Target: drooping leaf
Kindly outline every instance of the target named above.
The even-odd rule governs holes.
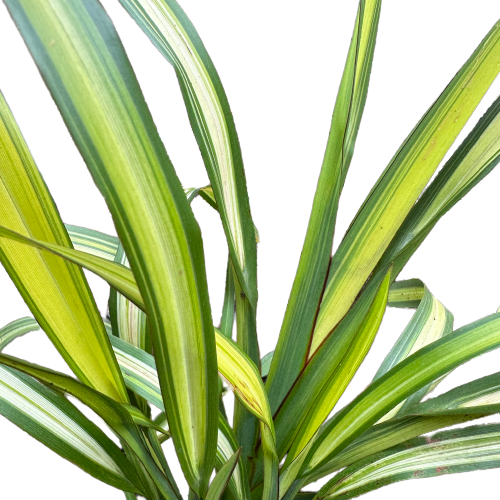
[[[20,336],[24,335],[27,333],[39,330],[40,328],[39,324],[33,318],[29,317],[25,317],[13,321],[0,329],[0,352],[9,344],[14,340]]]
[[[5,354],[0,354],[0,364],[20,371],[35,378],[40,381],[75,397],[81,401],[99,415],[134,453],[140,461],[160,492],[169,500],[179,500],[178,490],[175,484],[172,484],[158,466],[147,449],[132,417],[125,406],[118,402],[68,376]]]
[[[493,424],[441,432],[430,437],[417,438],[383,452],[373,455],[353,464],[338,474],[322,487],[314,500],[333,499],[349,499],[398,481],[478,470],[483,470],[500,467],[500,425]]]

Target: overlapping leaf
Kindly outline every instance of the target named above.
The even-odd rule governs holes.
[[[309,345],[329,266],[339,198],[351,160],[367,94],[381,5],[381,0],[360,0],[354,31],[332,118],[331,128],[306,235],[297,271],[284,318],[276,350],[266,384],[273,413],[277,409],[288,392],[306,362]]]
[[[332,260],[328,281],[317,320],[310,352],[314,352],[324,339],[346,313],[392,240],[414,204],[458,134],[500,70],[500,21],[492,29],[404,142],[363,204]]]
[[[134,470],[121,451],[104,433],[81,413],[76,407],[60,394],[41,384],[32,378],[16,370],[0,365],[0,414],[60,455],[103,482],[124,490],[139,491],[133,483],[135,475]]]
[[[6,4],[24,39],[86,163],[112,214],[118,235],[133,269],[147,309],[162,391],[175,447],[182,468],[190,487],[204,497],[215,461],[218,405],[216,350],[206,280],[201,235],[182,188],[163,146],[137,81],[113,25],[97,0],[47,0],[40,2],[6,0]]]
[[[75,374],[84,382],[119,401],[127,401],[126,391],[104,329],[100,315],[81,269],[48,254],[43,255],[36,249],[2,238],[0,242],[0,260],[36,319]],[[29,237],[36,238],[71,249],[71,242],[54,203],[12,115],[2,95],[0,93],[0,224]]]
[[[202,154],[222,221],[232,260],[240,283],[253,308],[257,302],[257,276],[256,247],[240,147],[230,108],[223,87],[216,70],[195,28],[175,0],[120,0],[120,2],[135,20],[159,51],[175,68],[194,133]]]
[[[469,471],[490,469],[500,467],[500,425],[483,425],[442,432],[426,438],[422,437],[406,442],[399,446],[369,457],[350,466],[329,481],[314,498],[318,500],[335,498],[344,499],[352,498],[395,482],[410,479],[415,479]]]

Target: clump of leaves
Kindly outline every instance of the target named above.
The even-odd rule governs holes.
[[[65,458],[98,479],[124,491],[127,498],[178,500],[181,496],[160,444],[171,438],[193,498],[253,500],[293,499],[313,481],[340,470],[320,491],[307,494],[315,499],[350,498],[398,480],[500,466],[500,429],[498,425],[472,426],[423,438],[424,434],[500,411],[500,373],[485,377],[422,403],[422,399],[452,369],[470,359],[500,346],[500,314],[494,314],[454,331],[452,315],[419,280],[396,281],[398,274],[440,218],[496,165],[500,157],[500,99],[495,102],[431,182],[434,172],[500,70],[500,22],[495,25],[405,140],[359,210],[337,251],[331,256],[338,203],[352,157],[367,93],[382,0],[361,0],[333,116],[327,146],[300,261],[275,351],[261,360],[256,332],[257,284],[257,233],[252,220],[236,129],[220,79],[196,31],[175,0],[119,0],[176,71],[191,124],[211,182],[210,186],[184,190],[168,157],[114,26],[97,0],[4,0],[40,71],[45,82],[113,217],[118,237],[64,224],[5,101],[0,100],[0,260],[35,316],[15,321],[0,330],[0,347],[39,327],[48,335],[78,379],[0,353],[0,413]],[[189,203],[198,195],[219,212],[229,248],[224,305],[219,327],[214,329],[209,300],[201,234]],[[369,350],[387,307],[415,308],[415,314],[383,362],[370,386],[342,410],[335,406]],[[90,270],[110,283],[109,317],[102,319],[81,268]],[[119,439],[119,447],[62,395],[73,396],[96,412]],[[237,398],[232,425],[227,420],[223,399],[224,381]],[[152,419],[152,405],[162,412]],[[236,340],[231,339],[236,319]]]

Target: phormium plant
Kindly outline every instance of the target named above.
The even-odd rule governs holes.
[[[0,103],[0,260],[35,317],[16,320],[0,330],[0,349],[27,332],[42,328],[78,379],[0,353],[0,413],[66,459],[98,479],[124,491],[127,498],[180,500],[181,496],[160,444],[171,438],[193,499],[273,500],[282,498],[347,499],[396,481],[500,466],[500,425],[473,426],[436,433],[430,438],[421,435],[500,412],[500,373],[485,377],[423,402],[423,398],[457,365],[500,346],[500,313],[496,313],[453,331],[453,316],[419,280],[397,281],[398,274],[440,218],[496,165],[500,154],[500,99],[495,102],[430,183],[439,164],[500,70],[500,23],[496,24],[407,137],[369,194],[333,256],[331,252],[338,204],[353,152],[367,94],[382,0],[361,0],[337,100],[303,249],[275,351],[260,360],[256,329],[257,287],[257,232],[252,221],[237,133],[221,81],[196,31],[175,0],[119,0],[176,72],[187,110],[211,183],[203,188],[183,189],[159,136],[132,69],[112,23],[97,0],[4,0],[113,218],[118,237],[64,224],[4,99]],[[198,195],[219,213],[229,248],[224,305],[219,326],[215,328],[209,300],[201,234],[189,203]],[[335,406],[369,350],[387,307],[413,308],[417,311],[381,365],[372,383],[344,409]],[[102,319],[81,268],[94,272],[110,284],[109,315]],[[97,413],[117,437],[120,447],[63,395],[72,395]],[[226,417],[223,394],[229,389],[237,396],[232,423]],[[306,492],[309,484],[339,470],[318,492]]]

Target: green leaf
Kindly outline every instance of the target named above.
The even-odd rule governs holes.
[[[397,294],[397,300],[402,301],[402,297],[408,297],[417,293],[423,295],[414,315],[391,350],[388,354],[374,377],[374,382],[403,360],[420,349],[453,331],[453,315],[432,295],[427,287],[419,280],[413,279],[395,283],[391,288]],[[381,420],[388,420],[401,411],[419,402],[424,396],[435,388],[436,382],[424,387],[410,396],[406,401],[400,403],[384,416]],[[415,292],[418,287],[419,292]]]
[[[271,364],[273,356],[274,356],[274,351],[272,351],[268,353],[261,359],[261,375],[263,379],[267,378]]]
[[[386,308],[389,287],[391,280],[391,269],[384,279],[370,308],[359,327],[357,332],[336,369],[324,384],[323,388],[311,405],[304,419],[288,453],[284,466],[285,467],[298,455],[311,439],[324,421],[326,420],[340,398],[366,356],[380,327]]]
[[[193,131],[201,151],[218,207],[232,260],[240,283],[253,308],[257,305],[257,275],[256,248],[245,177],[237,133],[224,89],[214,66],[195,28],[175,0],[120,0],[120,2],[164,57],[174,66],[185,102]]]
[[[230,480],[234,470],[238,463],[241,451],[240,447],[218,471],[209,487],[206,498],[208,500],[220,500]]]
[[[108,303],[109,313],[110,318],[114,335],[139,348],[146,349],[148,344],[147,325],[147,318],[145,313],[123,295],[116,291],[113,287],[110,291],[110,295]],[[114,261],[126,267],[130,267],[122,245],[120,243]]]
[[[500,346],[500,314],[495,314],[465,326],[421,349],[398,364],[379,379],[374,382],[353,401],[323,426],[309,450],[300,471],[312,471],[318,468],[349,445],[353,440],[395,406],[413,393],[466,361]]]
[[[115,258],[119,246],[119,242],[118,238],[95,230],[73,225],[65,224],[68,234],[75,249],[113,261]]]
[[[302,369],[307,359],[309,346],[329,267],[339,198],[351,160],[367,94],[380,12],[381,0],[360,0],[352,39],[332,118],[328,141],[301,256],[282,325],[276,350],[266,384],[273,412],[278,408]]]
[[[38,250],[3,239],[0,243],[0,260],[36,319],[69,366],[80,380],[119,401],[128,401],[126,391],[104,329],[100,315],[82,270],[50,255],[41,255]],[[29,237],[38,238],[70,249],[71,243],[53,200],[39,172],[17,125],[2,95],[0,93],[0,149],[3,153],[0,159],[0,224]]]
[[[229,255],[226,274],[226,280],[224,296],[223,306],[219,330],[220,330],[222,334],[228,338],[232,338],[235,314],[235,284],[233,274],[231,261]]]
[[[437,397],[412,407],[410,414],[402,416],[401,413],[394,418],[372,427],[356,439],[344,450],[312,473],[305,476],[302,484],[308,484],[367,456],[423,434],[446,427],[499,412],[500,408],[500,374],[496,373],[463,385]]]
[[[377,268],[384,268],[388,262],[393,262],[396,277],[419,246],[443,215],[449,210],[492,170],[500,160],[500,97],[490,107],[467,137],[447,162],[424,192],[410,212],[391,243],[385,252]]]
[[[88,419],[70,402],[66,398],[19,371],[0,365],[0,414],[61,456],[101,481],[120,489],[139,492],[133,468],[121,451],[101,430]]]
[[[45,250],[62,258],[85,268],[93,272],[104,279],[112,286],[119,287],[121,293],[135,303],[145,304],[144,303],[136,282],[134,276],[128,268],[117,263],[111,263],[108,259],[99,257],[95,255],[59,245],[33,239],[15,232],[5,227],[0,226],[0,236],[11,240]]]
[[[500,21],[492,29],[404,142],[365,201],[332,259],[328,281],[317,320],[310,352],[314,352],[324,339],[346,313],[399,229],[406,217],[448,150],[500,70]]]
[[[274,421],[276,429],[278,455],[281,460],[292,444],[302,425],[309,411],[313,411],[317,400],[326,407],[330,404],[327,397],[324,401],[321,393],[328,392],[334,397],[337,391],[335,384],[341,383],[339,379],[334,382],[336,375],[343,370],[342,365],[344,361],[350,358],[354,368],[357,353],[362,355],[364,340],[368,346],[374,331],[370,327],[372,318],[376,319],[383,313],[389,282],[389,278],[377,280],[372,280],[367,288],[362,294],[333,334],[329,336],[309,361],[303,370],[274,417]],[[322,414],[322,419],[328,416]]]
[[[0,364],[19,370],[54,388],[68,393],[81,401],[101,417],[107,424],[133,452],[141,462],[156,486],[167,499],[174,500],[180,499],[176,485],[171,483],[155,462],[145,445],[139,431],[126,407],[92,388],[91,388],[68,376],[34,364],[29,363],[14,357],[0,354]]]
[[[344,499],[352,498],[395,482],[410,479],[415,479],[476,470],[483,470],[500,467],[500,426],[495,424],[457,429],[436,434],[430,437],[413,439],[389,450],[373,455],[353,464],[337,475],[324,485],[315,497],[315,500],[331,499],[335,498]]]
[[[224,417],[219,413],[218,445],[217,452],[216,469],[219,470],[239,448],[239,444],[233,431]],[[248,480],[244,463],[240,454],[240,457],[229,480],[228,488],[235,499],[242,500],[250,500],[251,497]]]
[[[0,329],[0,352],[9,344],[14,340],[20,336],[24,335],[27,333],[39,330],[40,328],[39,324],[33,318],[29,317],[25,317],[13,321]]]
[[[201,234],[183,190],[162,143],[124,49],[109,18],[97,0],[57,0],[32,3],[25,0],[6,0],[6,4],[24,39],[113,217],[117,232],[134,272],[146,306],[162,391],[176,452],[187,482],[199,495],[204,496],[215,461],[218,405],[216,349],[207,288]]]

